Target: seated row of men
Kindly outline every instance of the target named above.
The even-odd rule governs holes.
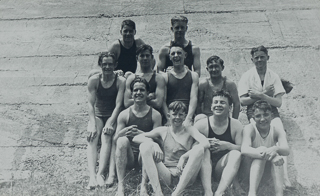
[[[236,177],[241,161],[241,153],[253,158],[250,171],[250,180],[249,195],[255,195],[267,160],[273,162],[278,167],[272,166],[275,185],[277,195],[282,195],[283,173],[282,163],[284,159],[280,155],[287,156],[289,152],[286,136],[277,109],[281,104],[281,97],[285,93],[279,77],[266,66],[269,58],[267,49],[262,46],[251,49],[252,62],[256,65],[242,76],[237,90],[235,83],[223,77],[221,73],[224,67],[223,60],[217,56],[208,57],[206,69],[209,73],[209,78],[203,78],[199,83],[199,76],[185,65],[186,52],[180,46],[172,46],[169,51],[169,58],[173,66],[164,73],[156,73],[153,69],[154,61],[151,46],[143,44],[137,49],[136,56],[141,68],[141,72],[136,74],[127,74],[125,78],[114,72],[117,65],[116,56],[111,52],[102,53],[99,57],[98,64],[101,68],[101,73],[92,75],[88,81],[89,100],[88,149],[88,162],[90,177],[88,188],[106,184],[110,186],[114,183],[116,174],[118,179],[118,195],[124,195],[124,180],[126,168],[138,164],[140,151],[143,168],[141,195],[146,194],[145,184],[148,178],[156,195],[162,195],[159,179],[171,185],[175,178],[181,176],[173,195],[180,195],[187,185],[193,182],[199,171],[206,195],[212,195],[211,184],[211,170],[213,169],[215,176],[222,178],[214,195],[222,195],[231,182],[237,190],[241,190]],[[251,123],[244,128],[238,119],[240,108],[240,100],[242,105],[248,106],[247,113]],[[98,154],[97,147],[101,136],[101,144],[99,170],[95,173],[95,167]],[[109,163],[109,170],[108,179],[105,179],[104,174]],[[228,116],[232,110],[232,119]],[[126,109],[121,112],[123,104]],[[193,127],[193,118],[195,122]],[[160,125],[169,125],[164,127]]]

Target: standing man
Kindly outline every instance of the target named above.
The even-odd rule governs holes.
[[[149,93],[149,86],[148,82],[144,79],[140,78],[135,78],[132,82],[130,86],[134,103],[128,108],[120,113],[117,123],[117,129],[114,138],[114,142],[116,142],[116,150],[115,154],[116,158],[116,168],[118,179],[118,190],[117,192],[118,196],[124,195],[124,179],[127,167],[134,167],[138,165],[139,145],[132,142],[133,137],[142,133],[151,131],[153,129],[161,125],[161,114],[147,104],[147,97]]]
[[[188,126],[192,124],[194,115],[197,105],[197,99],[199,78],[197,73],[191,71],[185,66],[184,61],[186,57],[186,53],[180,46],[175,46],[170,49],[170,59],[173,65],[173,69],[169,70],[168,72],[163,74],[165,79],[166,85],[166,101],[163,105],[164,113],[167,114],[168,110],[167,106],[171,103],[175,101],[181,101],[187,106],[188,110],[186,118],[183,126]]]
[[[133,80],[137,77],[139,77],[143,78],[147,81],[148,81],[150,87],[149,92],[147,99],[147,102],[150,106],[159,111],[163,104],[164,96],[165,85],[165,81],[162,75],[158,73],[156,73],[153,69],[153,59],[154,61],[153,52],[153,48],[149,45],[143,44],[145,45],[140,46],[137,51],[136,54],[137,54],[136,58],[140,65],[141,69],[141,73],[137,73],[129,76],[126,81],[126,88],[124,98],[124,105],[126,108],[132,105],[133,105],[134,101],[132,96],[131,95],[130,85]]]
[[[249,196],[256,196],[258,188],[266,166],[266,162],[271,162],[271,175],[274,181],[275,193],[276,196],[282,196],[283,194],[284,172],[283,167],[284,161],[282,156],[288,156],[290,151],[289,149],[285,131],[274,126],[271,122],[273,117],[272,108],[268,102],[263,100],[260,100],[255,102],[252,108],[253,118],[256,123],[251,123],[245,126],[243,134],[243,140],[241,148],[241,152],[245,155],[251,158],[252,163],[250,168],[249,189]]]
[[[253,104],[258,100],[262,100],[266,101],[271,105],[273,117],[271,123],[279,129],[284,130],[283,124],[280,118],[280,116],[277,108],[281,106],[282,102],[282,97],[285,93],[285,89],[284,89],[279,76],[274,72],[267,67],[267,61],[269,60],[268,51],[264,46],[260,46],[256,48],[252,48],[251,53],[252,59],[251,59],[255,66],[253,67],[242,75],[238,85],[238,90],[240,98],[241,105],[247,106],[247,116],[249,121],[254,124],[253,115]],[[285,161],[284,167],[284,171],[285,178],[284,183],[284,187],[290,187],[292,186],[288,176],[287,167],[287,157],[283,157]]]
[[[213,93],[211,109],[214,115],[200,120],[196,122],[194,126],[203,134],[209,139],[211,145],[210,147],[212,164],[212,168],[214,171],[214,176],[220,180],[217,190],[215,192],[215,196],[222,196],[228,187],[233,182],[234,189],[241,195],[240,193],[244,192],[241,188],[238,181],[237,176],[238,170],[240,166],[241,160],[241,153],[240,151],[242,139],[242,133],[243,127],[240,121],[236,119],[229,117],[229,112],[231,108],[232,104],[232,99],[229,93],[224,91],[220,91]]]
[[[144,172],[146,175],[142,177],[148,177],[153,188],[155,195],[159,196],[163,195],[160,184],[160,179],[167,185],[174,185],[174,179],[178,179],[179,181],[172,195],[182,195],[183,191],[186,187],[194,182],[199,171],[203,174],[202,177],[203,186],[205,190],[205,196],[212,196],[211,181],[211,171],[208,167],[210,164],[210,155],[208,149],[210,145],[208,141],[198,130],[191,126],[185,128],[182,124],[187,114],[187,108],[181,101],[174,101],[169,106],[169,112],[168,114],[171,125],[159,127],[147,133],[144,133],[134,137],[133,141],[141,143],[140,148]],[[145,179],[142,179],[141,190],[140,195],[146,195]],[[151,139],[162,138],[162,148]],[[196,141],[199,145],[194,145]]]
[[[240,109],[240,102],[239,98],[236,84],[232,81],[228,80],[227,78],[222,76],[222,72],[224,69],[224,61],[220,57],[213,55],[207,59],[207,65],[206,69],[208,72],[210,77],[201,79],[199,83],[198,101],[197,108],[197,114],[204,114],[207,116],[213,115],[213,111],[211,110],[212,98],[214,93],[222,90],[229,93],[231,96],[233,105],[232,118],[237,119],[239,115]]]
[[[114,165],[113,155],[110,156],[112,142],[112,138],[116,124],[116,120],[120,111],[122,106],[125,83],[125,79],[114,73],[114,70],[116,66],[116,58],[114,54],[108,52],[100,53],[98,64],[101,67],[102,73],[91,76],[88,80],[88,92],[89,94],[88,99],[89,115],[88,134],[87,138],[88,144],[87,152],[88,166],[90,174],[90,180],[87,189],[93,189],[98,183],[101,187],[104,183],[104,173],[110,157],[110,167],[112,170],[112,164]],[[98,141],[101,137],[101,144],[99,168],[97,175],[96,173],[96,163],[98,154],[97,149]]]
[[[131,20],[124,20],[121,25],[120,35],[121,34],[123,39],[113,42],[109,49],[110,52],[114,53],[118,62],[117,70],[121,70],[125,76],[126,78],[131,73],[135,73],[137,69],[136,49],[145,43],[140,39],[135,39],[134,37],[136,33],[136,27],[135,23]]]
[[[170,48],[174,46],[178,46],[182,48],[186,53],[185,65],[191,70],[193,69],[198,75],[200,77],[201,72],[200,53],[200,48],[194,45],[192,45],[191,41],[187,41],[185,37],[188,28],[187,23],[188,25],[188,20],[186,17],[182,16],[174,16],[171,20],[171,31],[172,31],[174,35],[174,39],[168,43],[163,46],[160,50],[159,55],[159,62],[157,63],[157,67],[158,71],[166,71],[168,67],[173,66],[169,56],[170,50]]]

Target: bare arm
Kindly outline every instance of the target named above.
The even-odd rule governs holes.
[[[160,109],[163,104],[164,96],[165,83],[165,79],[163,78],[161,74],[156,74],[156,81],[157,85],[155,93],[155,99],[150,100],[148,103],[154,108]]]
[[[152,110],[152,115],[153,125],[153,129],[154,129],[161,126],[162,120],[161,116],[159,112],[153,109]]]
[[[165,131],[163,127],[159,127],[157,128],[156,128],[149,132],[145,132],[134,137],[132,141],[136,143],[139,143],[140,144],[144,142],[153,142],[152,138],[153,139],[160,137],[162,138],[161,132],[162,134]]]
[[[275,128],[274,131],[275,129],[275,134],[277,138],[278,143],[279,144],[270,148],[273,148],[279,155],[284,156],[288,156],[290,153],[290,151],[288,143],[286,138],[286,134],[284,130],[279,129]]]
[[[89,119],[88,132],[90,132],[87,138],[88,142],[92,141],[97,135],[96,124],[95,115],[95,111],[94,106],[96,99],[96,94],[98,78],[93,76],[94,77],[90,77],[88,81],[88,109]]]
[[[191,126],[186,128],[191,136],[200,144],[198,145],[202,145],[205,149],[208,149],[210,146],[210,144],[207,138],[196,129],[195,127]]]
[[[126,121],[128,113],[128,110],[125,110],[121,112],[118,117],[117,121],[117,125],[116,132],[114,136],[113,141],[115,141],[116,142],[119,137],[125,136],[126,133],[129,129],[129,127],[126,127]]]
[[[200,78],[201,74],[201,69],[200,54],[200,48],[198,47],[193,47],[192,51],[193,53],[194,58],[193,65],[194,70],[198,75]]]
[[[254,133],[254,129],[250,123],[249,125],[245,126],[243,132],[243,137],[241,146],[241,150],[242,154],[243,154],[249,157],[257,159],[263,159],[264,155],[265,154],[261,153],[261,150],[252,147],[252,141],[254,137],[255,131]]]
[[[191,72],[192,76],[192,85],[190,95],[190,99],[188,113],[186,119],[186,120],[191,121],[192,121],[193,116],[195,112],[197,105],[198,86],[199,82],[199,78],[197,74],[193,72]]]
[[[132,95],[130,87],[131,82],[134,80],[135,75],[130,75],[126,81],[125,84],[124,100],[124,107],[127,108],[131,106],[131,104],[132,106],[134,102],[131,95]]]
[[[165,45],[166,46],[162,46],[159,52],[159,60],[156,65],[157,66],[157,70],[158,72],[160,71],[164,71],[164,70],[166,66],[166,57],[169,53],[169,48]]]
[[[239,99],[237,87],[235,83],[234,82],[230,82],[229,86],[230,90],[229,91],[232,97],[233,107],[232,117],[236,119],[238,119],[240,111],[240,99]]]
[[[120,45],[118,40],[117,40],[113,42],[108,49],[108,50],[110,53],[114,53],[116,57],[116,59],[118,59],[120,54]]]

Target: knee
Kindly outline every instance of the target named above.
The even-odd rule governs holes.
[[[119,137],[117,140],[116,144],[116,148],[119,149],[127,148],[130,143],[127,137]]]
[[[190,155],[190,157],[193,157],[197,159],[202,159],[204,156],[205,151],[204,147],[200,145],[198,145],[194,146],[191,150]]]
[[[234,159],[240,162],[241,160],[241,156],[242,158],[241,152],[237,150],[234,150],[230,151],[230,156]]]
[[[153,146],[151,142],[145,142],[141,144],[140,143],[139,149],[141,156],[143,156],[147,155],[152,154],[153,150]]]

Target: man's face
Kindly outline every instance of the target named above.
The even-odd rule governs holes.
[[[269,129],[272,118],[272,114],[271,111],[267,110],[268,111],[264,111],[260,109],[255,109],[254,114],[253,112],[253,117],[256,123],[257,128],[264,129]]]
[[[135,29],[134,29],[131,27],[126,25],[125,24],[121,30],[120,29],[120,33],[122,36],[124,41],[132,41],[134,40],[134,36],[136,32]]]
[[[210,77],[220,77],[222,73],[223,68],[221,67],[223,66],[219,65],[221,64],[214,61],[211,61],[207,66],[206,68],[210,75]]]
[[[116,66],[115,65],[114,61],[112,57],[105,57],[102,59],[101,68],[103,72],[103,73],[108,74],[113,73],[114,70]]]
[[[230,106],[228,100],[228,98],[221,96],[215,96],[214,98],[213,96],[212,102],[211,109],[213,113],[213,115],[221,116],[222,115],[227,115],[229,114]]]
[[[180,110],[179,111],[175,111],[175,112],[171,110],[169,112],[169,119],[172,126],[181,126],[186,117],[186,113]]]
[[[138,62],[139,62],[141,67],[143,68],[147,68],[151,67],[151,63],[153,58],[153,56],[150,52],[149,50],[145,50],[141,52],[137,57]]]
[[[265,70],[267,67],[267,62],[269,58],[269,57],[265,52],[261,51],[258,51],[254,53],[252,57],[252,61],[255,65],[257,70],[260,71],[265,71]]]
[[[174,34],[175,37],[178,38],[184,38],[186,33],[187,29],[188,28],[186,23],[182,21],[178,21],[176,22],[172,25],[171,29]]]
[[[146,87],[144,83],[140,82],[136,82],[133,87],[132,96],[132,97],[135,102],[140,101],[146,101],[148,93],[146,89]]]
[[[173,64],[173,66],[180,65],[184,65],[184,59],[186,58],[186,54],[182,48],[178,47],[172,47],[170,50],[170,52],[169,57]]]

